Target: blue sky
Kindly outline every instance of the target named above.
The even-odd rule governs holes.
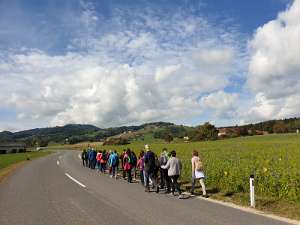
[[[1,48],[18,47],[38,48],[56,54],[64,52],[66,47],[71,39],[76,35],[76,28],[78,25],[76,19],[70,22],[66,17],[76,17],[80,15],[82,8],[79,1],[71,0],[60,1],[56,0],[45,1],[31,0],[26,1],[22,0],[17,1],[3,0],[0,2],[1,10],[1,26],[2,30],[0,38]],[[241,32],[250,37],[257,28],[272,19],[275,19],[279,11],[285,10],[288,1],[278,0],[247,1],[231,0],[226,0],[222,1],[216,0],[196,0],[192,1],[182,0],[174,0],[168,1],[164,0],[158,1],[151,1],[137,0],[131,1],[127,0],[115,1],[101,1],[87,1],[93,4],[96,10],[95,14],[101,19],[97,25],[97,29],[108,29],[105,24],[114,14],[116,9],[127,11],[123,19],[128,21],[129,23],[135,19],[130,16],[131,12],[147,10],[147,8],[159,10],[162,16],[166,13],[175,13],[181,10],[186,10],[195,15],[203,16],[213,23],[226,23],[232,26],[238,26]]]
[[[0,89],[0,130],[16,130],[73,123],[90,123],[102,127],[116,126],[162,120],[193,125],[209,121],[219,126],[236,124],[299,115],[294,108],[297,103],[298,91],[299,61],[296,56],[291,66],[289,59],[279,53],[295,49],[288,58],[297,53],[298,21],[294,21],[298,15],[299,0],[255,0],[251,1],[229,0],[171,0],[149,1],[144,0],[100,1],[82,0],[16,1],[0,0],[0,85],[5,88]],[[291,91],[282,92],[281,83],[292,85]],[[279,48],[277,44],[289,41],[287,45]]]

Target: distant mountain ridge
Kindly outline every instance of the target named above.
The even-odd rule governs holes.
[[[6,131],[0,132],[0,142],[21,141],[25,142],[29,145],[33,144],[37,141],[39,142],[44,141],[48,143],[49,141],[56,142],[65,142],[67,138],[69,142],[92,141],[94,141],[129,131],[136,131],[142,129],[147,126],[153,125],[159,127],[174,125],[172,123],[158,122],[154,123],[148,123],[137,126],[126,126],[107,128],[103,129],[93,125],[73,124],[68,124],[64,126],[60,126],[44,128],[36,128],[28,130],[13,132]]]
[[[125,135],[120,135],[128,132],[133,132],[142,135],[150,134],[155,138],[159,138],[164,139],[165,136],[170,135],[175,138],[182,138],[185,136],[195,136],[200,126],[191,127],[165,122],[155,122],[151,123],[146,123],[141,125],[104,128],[100,128],[94,125],[76,124],[69,124],[62,126],[43,128],[38,128],[15,132],[4,131],[0,133],[0,143],[18,141],[25,142],[29,146],[41,146],[46,145],[50,142],[61,143],[67,142],[72,144],[84,141],[100,141],[113,136],[127,136]],[[270,133],[281,133],[294,132],[300,129],[300,118],[289,118],[291,119],[273,120],[239,126],[231,126],[226,128],[238,128],[238,135],[249,135],[249,130],[256,131],[264,131]],[[216,130],[213,125],[211,128]]]

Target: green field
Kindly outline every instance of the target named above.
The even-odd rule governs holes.
[[[0,171],[5,168],[11,165],[22,161],[26,161],[28,156],[31,160],[32,159],[44,156],[49,154],[52,152],[43,151],[39,151],[41,152],[30,152],[22,153],[4,154],[0,155]]]

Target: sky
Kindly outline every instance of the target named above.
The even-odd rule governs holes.
[[[253,0],[249,1],[231,0],[58,0],[0,0],[0,130],[14,131],[39,127],[60,126],[71,123],[92,124],[103,128],[107,127],[138,124],[157,121],[164,121],[194,126],[208,121],[218,126],[225,126],[300,116],[300,0]]]

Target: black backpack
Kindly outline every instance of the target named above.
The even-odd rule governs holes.
[[[137,158],[135,154],[131,153],[130,156],[130,164],[135,166],[137,163]]]

